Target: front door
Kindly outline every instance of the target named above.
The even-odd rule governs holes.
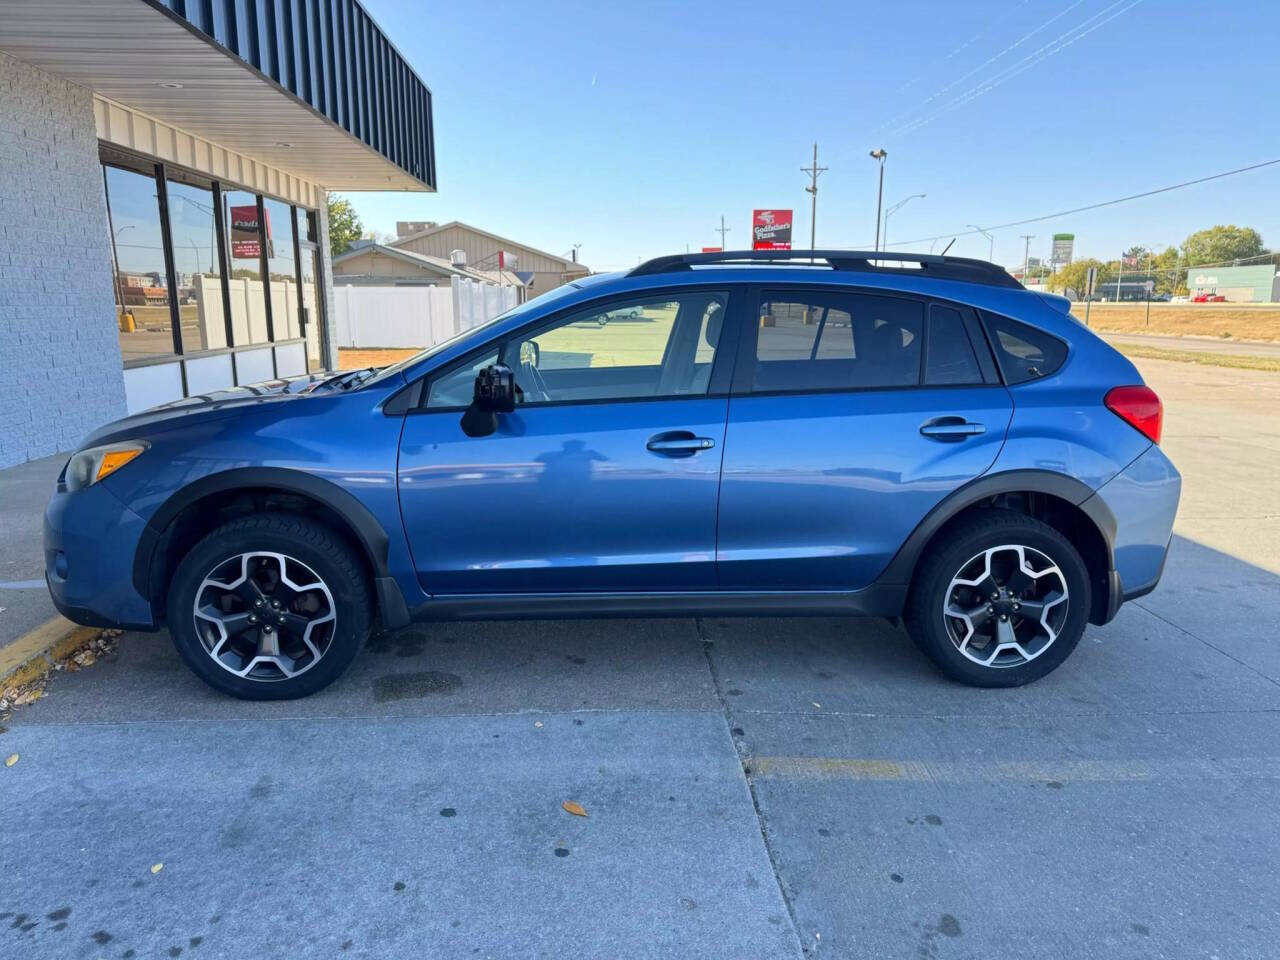
[[[730,407],[719,514],[718,555],[721,585],[727,589],[774,590],[851,590],[873,582],[920,520],[948,493],[989,469],[1001,447],[1013,409],[1008,392],[996,380],[994,368],[970,310],[898,295],[794,288],[764,291],[759,297],[759,321],[745,335]]]
[[[729,351],[721,357],[720,333],[730,304],[725,290],[685,290],[603,303],[569,313],[492,346],[428,378],[421,409],[406,416],[398,467],[403,520],[422,587],[431,594],[605,591],[679,591],[712,589],[715,585],[715,517],[726,418]],[[513,368],[521,393],[515,413],[499,414],[494,434],[469,438],[459,426],[478,369],[500,360]]]

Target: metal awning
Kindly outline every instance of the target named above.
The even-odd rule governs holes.
[[[254,3],[232,0],[5,0],[0,15],[0,50],[19,60],[64,77],[103,96],[179,128],[327,188],[357,190],[434,190],[436,182],[431,94],[356,0],[282,0]]]

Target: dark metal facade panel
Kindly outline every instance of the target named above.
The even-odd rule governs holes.
[[[432,189],[436,187],[431,92],[356,0],[142,0],[172,16],[228,52]]]

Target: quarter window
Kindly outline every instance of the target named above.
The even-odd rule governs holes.
[[[930,385],[950,385],[981,384],[983,380],[975,353],[966,331],[961,313],[956,309],[934,304],[930,309],[926,369],[926,383]]]
[[[752,389],[757,392],[826,390],[916,386],[919,382],[924,305],[915,300],[874,295],[818,292],[798,294],[794,292],[765,294],[761,306]]]
[[[1048,376],[1057,371],[1066,358],[1067,348],[1063,342],[1042,331],[1006,317],[984,311],[982,314],[1002,373],[1006,383],[1012,385]]]

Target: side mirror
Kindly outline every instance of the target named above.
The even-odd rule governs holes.
[[[481,369],[475,378],[473,400],[461,418],[461,427],[467,436],[475,437],[491,435],[497,429],[497,413],[509,413],[514,411],[517,389],[513,372],[508,366],[498,363]]]
[[[525,341],[521,343],[519,350],[519,361],[522,366],[527,366],[536,368],[539,364],[540,358],[540,349],[536,341]]]

